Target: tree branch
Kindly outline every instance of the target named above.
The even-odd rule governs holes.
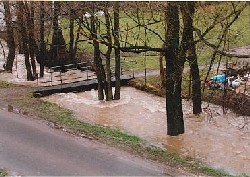
[[[199,33],[201,34],[200,37],[201,35],[200,39],[196,40],[195,43],[196,43],[200,42],[203,37],[206,37],[204,36],[210,32],[208,31],[210,31],[218,24],[219,24],[224,21],[228,19],[234,15],[236,14],[237,17],[238,15],[239,14],[244,10],[247,5],[247,3],[245,3],[243,7],[237,11],[235,10],[231,13],[219,21],[217,21],[217,17],[213,22],[212,25],[207,28],[203,33]]]
[[[200,40],[206,44],[207,46],[211,47],[214,51],[215,52],[220,54],[224,56],[230,57],[243,58],[250,58],[250,54],[245,55],[243,54],[244,55],[234,54],[229,52],[225,52],[225,51],[219,49],[219,46],[216,45],[211,43],[205,39],[203,34],[201,34],[201,30],[200,30],[197,28],[193,28],[193,29],[197,34]],[[223,37],[225,33],[235,21],[236,21],[243,10],[247,5],[247,2],[235,15],[235,16],[231,21],[231,22],[227,24],[223,31],[222,36]]]
[[[250,58],[250,54],[244,55],[243,53],[242,55],[230,53],[231,52],[226,52],[219,49],[218,50],[216,45],[209,42],[201,35],[201,31],[199,29],[195,28],[194,29],[194,30],[197,34],[198,36],[201,40],[203,42],[208,46],[215,50],[220,54],[224,56],[230,57],[243,58]]]

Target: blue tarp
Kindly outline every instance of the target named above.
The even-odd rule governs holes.
[[[213,80],[217,82],[223,82],[221,83],[225,82],[226,78],[226,75],[224,74],[220,74],[222,75],[217,75],[212,77]]]

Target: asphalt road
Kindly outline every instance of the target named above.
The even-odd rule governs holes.
[[[38,176],[38,175],[47,176],[58,176],[63,175],[67,176],[72,175],[96,175],[109,176],[113,175],[126,176],[139,176],[166,175],[166,169],[159,165],[144,159],[130,155],[130,154],[102,144],[97,142],[67,134],[65,132],[51,128],[41,121],[25,117],[22,115],[12,113],[0,110],[0,168],[5,167],[12,173],[19,175]]]

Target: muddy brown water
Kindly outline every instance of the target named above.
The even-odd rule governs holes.
[[[85,122],[89,122],[120,129],[124,131],[141,137],[155,144],[166,147],[174,152],[182,153],[182,155],[189,156],[202,161],[213,167],[225,170],[233,174],[245,174],[250,175],[250,118],[245,116],[238,116],[229,110],[224,115],[221,106],[203,103],[203,113],[199,116],[192,115],[192,106],[190,101],[183,100],[183,106],[185,122],[185,134],[175,137],[171,137],[166,135],[167,130],[166,125],[165,99],[135,89],[131,87],[124,87],[121,91],[121,100],[108,102],[102,101],[98,101],[96,91],[91,91],[79,93],[61,93],[52,95],[44,99],[58,104],[69,109],[73,110],[77,118]]]

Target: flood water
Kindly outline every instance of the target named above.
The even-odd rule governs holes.
[[[199,116],[192,115],[192,106],[190,101],[183,100],[183,107],[185,123],[185,134],[175,137],[166,136],[167,130],[165,99],[160,97],[149,94],[130,87],[123,87],[121,90],[121,100],[107,102],[103,101],[98,101],[96,91],[91,91],[79,93],[61,93],[52,95],[44,99],[58,104],[69,109],[73,110],[77,118],[85,122],[94,123],[114,128],[118,128],[124,131],[141,137],[156,145],[167,147],[171,151],[180,153],[185,156],[189,156],[202,161],[216,168],[221,168],[233,174],[245,174],[250,175],[250,117],[244,116],[239,116],[233,113],[229,110],[224,115],[221,107],[211,104],[203,103],[203,113]],[[0,79],[12,82],[32,85],[36,86],[38,81],[28,82],[26,80],[26,72],[22,55],[18,55],[15,60],[15,64],[13,68],[13,74],[9,73],[0,73]],[[71,71],[62,75],[65,82],[86,78],[86,73],[77,71]],[[51,73],[45,72],[45,78],[39,80],[38,86],[57,84],[59,83],[58,79],[59,73],[53,73],[52,78],[53,82],[45,82],[51,79]],[[3,57],[0,53],[0,70],[3,63]],[[78,78],[80,75],[82,78]]]
[[[96,77],[92,71],[86,71],[82,72],[79,70],[70,70],[65,73],[61,73],[58,71],[52,72],[51,73],[49,69],[45,67],[44,77],[42,78],[38,78],[38,80],[32,81],[27,82],[27,73],[24,61],[24,56],[21,54],[16,54],[15,60],[14,63],[12,70],[14,72],[10,73],[0,73],[0,79],[8,81],[14,83],[16,83],[24,85],[31,85],[36,87],[39,86],[47,86],[63,84],[73,82],[79,81],[87,79],[91,79]],[[4,58],[3,52],[1,50],[0,52],[0,70],[3,70],[3,64],[5,63]],[[36,63],[36,71],[39,75],[39,65],[40,64]]]
[[[190,102],[183,100],[183,106],[185,121],[185,134],[175,137],[166,136],[166,112],[165,99],[138,90],[130,87],[124,87],[121,91],[121,100],[108,102],[102,101],[98,101],[96,91],[91,91],[79,93],[61,93],[52,95],[44,99],[58,104],[69,109],[73,110],[77,117],[84,122],[94,123],[120,129],[126,132],[137,135],[155,144],[162,145],[170,149],[174,152],[178,152],[186,156],[192,157],[202,161],[216,168],[221,168],[233,174],[240,174],[244,173],[250,175],[250,118],[246,116],[237,116],[229,110],[224,115],[221,106],[203,104],[203,113],[199,116],[192,115],[192,107]]]

